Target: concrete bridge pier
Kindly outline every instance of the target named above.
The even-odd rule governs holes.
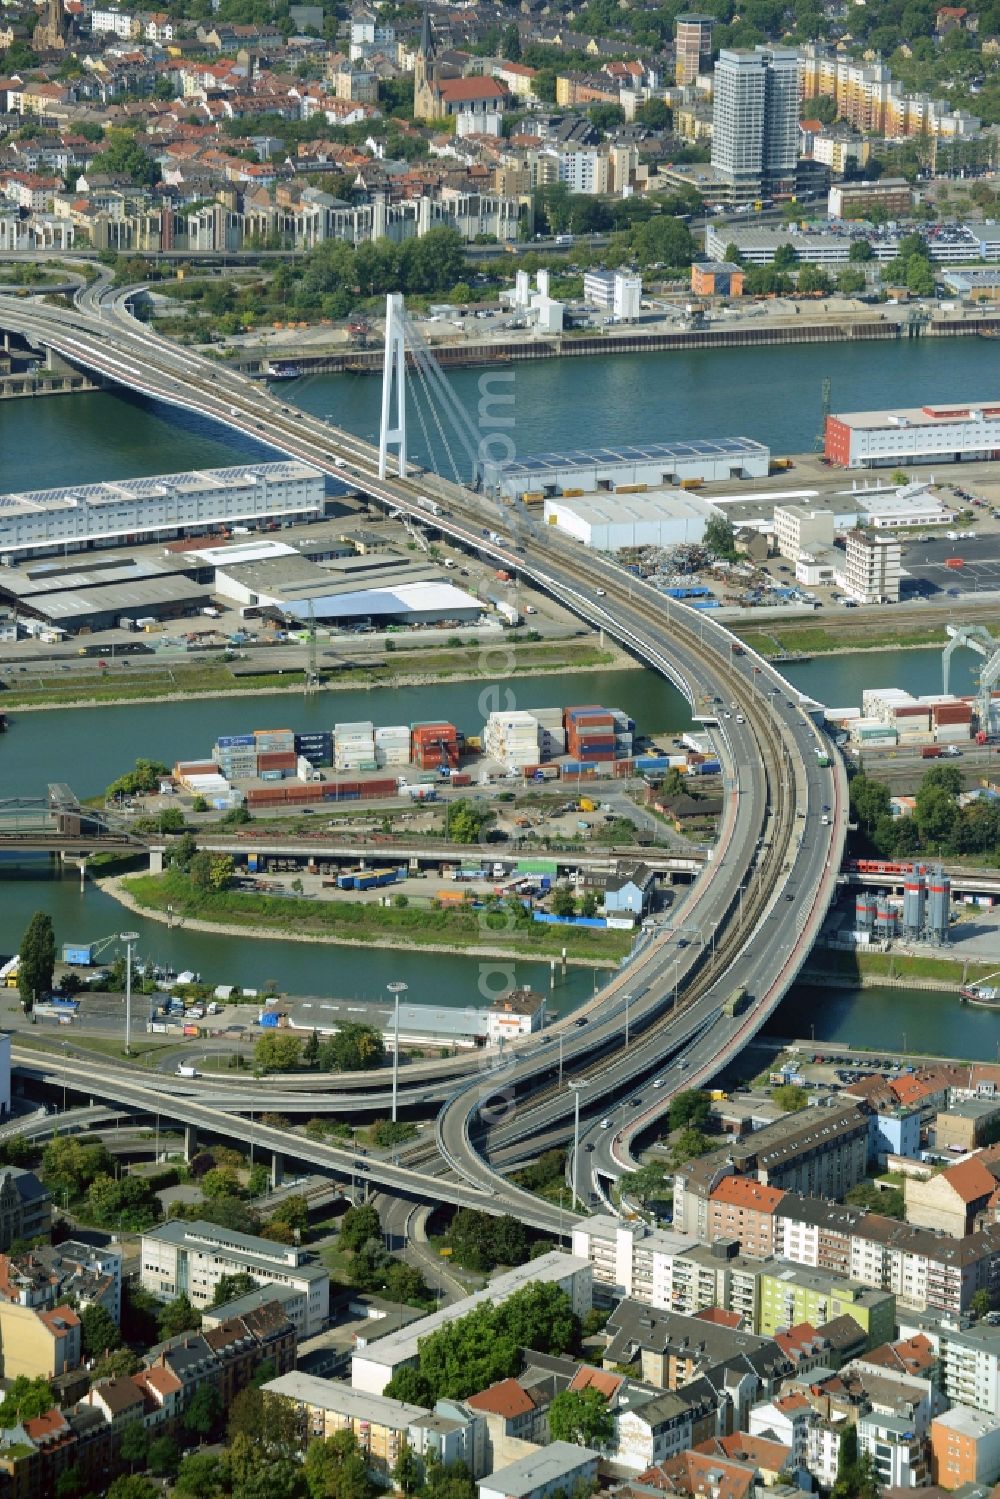
[[[87,864],[87,856],[85,855],[80,857],[78,865],[80,877],[80,887],[82,893],[85,889],[85,885]]]
[[[164,859],[166,850],[165,846],[149,846],[149,874],[162,874],[164,869]]]
[[[184,1156],[186,1162],[190,1162],[198,1150],[198,1146],[197,1127],[193,1125],[185,1125],[184,1130]]]
[[[284,1177],[284,1156],[279,1152],[276,1151],[272,1153],[271,1164],[271,1186],[272,1190],[276,1190],[282,1184]]]

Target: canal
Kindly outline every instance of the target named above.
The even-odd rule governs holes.
[[[831,377],[834,409],[882,407],[888,390],[900,406],[982,397],[995,382],[995,351],[986,340],[959,339],[874,344],[689,352],[521,365],[514,370],[457,372],[450,378],[470,412],[477,413],[484,377],[513,374],[515,446],[519,454],[571,447],[742,434],[767,442],[775,453],[811,450],[819,427],[821,380]],[[474,733],[484,718],[483,683],[299,697],[162,704],[19,715],[0,745],[0,796],[39,794],[49,780],[68,780],[80,796],[95,794],[140,755],[166,760],[206,752],[217,734],[274,722],[302,728],[364,717],[388,724],[439,713]],[[104,393],[0,404],[1,489],[15,491],[238,462],[270,456],[268,448],[197,419],[141,400]],[[142,952],[217,980],[259,986],[274,977],[289,992],[375,999],[389,980],[404,975],[413,1000],[452,1004],[477,1003],[479,960],[218,937],[173,931],[139,919]],[[817,995],[796,991],[773,1021],[774,1033],[801,1036],[815,1022],[818,1039],[899,1048],[904,1031],[911,1047],[992,1058],[1000,1028],[996,1015],[961,1007],[949,996],[894,991]],[[59,941],[93,940],[123,926],[123,910],[91,886],[84,891],[41,864],[0,869],[0,951],[12,952],[33,909],[46,908],[54,917]],[[507,683],[519,708],[574,700],[605,701],[630,711],[644,730],[679,728],[689,722],[684,701],[660,679],[643,672],[609,672]],[[923,692],[941,690],[938,652],[886,652],[818,659],[786,668],[790,679],[819,700],[840,705],[858,703],[863,685],[889,684]],[[377,424],[378,381],[362,377],[315,376],[282,385],[282,398],[371,438]],[[555,1008],[568,1008],[592,989],[593,976],[577,969],[556,980]],[[517,981],[546,986],[544,965],[521,964]],[[957,658],[952,684],[968,691],[971,663]]]

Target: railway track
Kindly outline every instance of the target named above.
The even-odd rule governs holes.
[[[723,1011],[711,1009],[718,980],[752,948],[752,969],[769,983],[774,941],[754,949],[752,939],[773,911],[795,855],[795,803],[801,784],[808,799],[810,774],[806,768],[808,729],[800,719],[790,724],[759,690],[758,671],[767,682],[783,679],[748,660],[738,669],[726,654],[730,638],[718,625],[665,598],[599,556],[581,554],[550,532],[537,538],[537,556],[517,542],[525,519],[484,498],[418,473],[405,479],[380,480],[374,447],[342,431],[332,432],[223,367],[206,377],[202,362],[132,324],[116,303],[105,304],[114,328],[17,305],[16,316],[65,356],[156,399],[196,409],[349,483],[356,482],[375,500],[424,524],[430,523],[423,492],[441,494],[440,511],[431,522],[451,537],[533,582],[667,677],[701,707],[724,691],[742,728],[720,734],[731,783],[717,856],[693,889],[686,909],[703,907],[709,920],[715,911],[712,951],[685,954],[683,993],[675,1006],[658,970],[666,939],[655,937],[630,967],[612,981],[592,1010],[593,1028],[569,1049],[595,1095],[607,1087],[629,1088],[638,1075],[613,1077],[624,989],[650,976],[649,997],[632,1005],[635,1063],[648,1072],[674,1044],[713,1024]],[[493,1085],[476,1075],[460,1087],[437,1120],[440,1149],[443,1120],[460,1127],[462,1162],[447,1148],[444,1157],[464,1180],[538,1217],[539,1200],[514,1190],[476,1153],[471,1130]],[[535,1051],[516,1061],[517,1084],[531,1101],[493,1134],[478,1132],[476,1143],[489,1150],[536,1127],[564,1127],[568,1098],[560,1095],[540,1101],[536,1091],[549,1067],[548,1057]],[[514,533],[515,542],[484,541],[482,523],[493,515],[497,530]],[[816,897],[802,889],[795,896],[805,913],[800,933],[815,917]],[[750,751],[737,764],[731,746]],[[739,1029],[753,1033],[753,1015]]]

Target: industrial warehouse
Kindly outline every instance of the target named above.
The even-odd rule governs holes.
[[[953,462],[991,461],[1000,456],[1000,404],[996,402],[961,405],[927,405],[917,408],[835,414],[827,417],[823,453],[830,462],[848,468],[894,467],[901,464]]]
[[[326,513],[326,481],[321,472],[303,462],[285,461],[219,469],[194,471],[0,495],[0,554],[36,555],[136,542],[277,517],[320,517]]]
[[[512,463],[484,463],[481,472],[482,484],[487,493],[498,493],[508,500],[539,501],[560,496],[568,497],[598,492],[634,493],[680,485],[768,477],[771,456],[767,446],[747,438],[737,437],[724,439],[622,446],[616,449],[576,450],[538,454]]]
[[[0,569],[0,603],[12,607],[20,631],[52,642],[68,634],[88,634],[115,628],[150,633],[160,632],[165,623],[204,614],[216,619],[225,610],[242,618],[295,626],[313,617],[337,627],[477,624],[493,614],[509,625],[520,622],[516,607],[499,595],[485,603],[454,583],[443,562],[404,550],[408,533],[400,526],[354,528],[328,520],[287,541],[269,536],[235,538],[226,545],[192,546],[180,541],[135,552],[103,550],[70,557],[27,560]]]

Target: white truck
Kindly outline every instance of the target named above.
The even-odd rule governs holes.
[[[186,1078],[197,1078],[199,1074],[196,1068],[192,1066],[183,1064],[179,1064],[177,1068],[177,1075]]]

